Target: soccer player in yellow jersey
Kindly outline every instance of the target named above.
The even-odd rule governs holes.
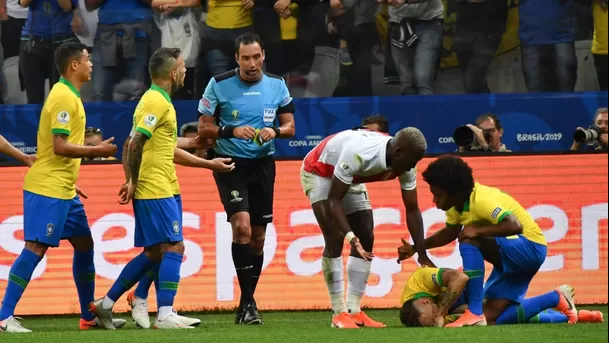
[[[466,299],[463,292],[469,279],[467,274],[460,271],[444,268],[419,268],[408,277],[401,299],[400,321],[407,327],[443,327],[445,323],[449,324],[458,319],[467,307]],[[568,302],[562,291],[572,294],[573,290],[566,285],[548,293],[532,298],[522,300],[518,306],[516,313],[509,306],[497,321],[497,324],[554,323],[567,323],[569,318],[562,313],[552,310],[554,308],[568,308]],[[599,311],[591,311],[581,310],[578,315],[579,322],[599,323],[603,321],[603,314]],[[409,254],[414,255],[415,251],[410,248]]]
[[[214,171],[223,172],[229,172],[234,169],[234,165],[229,158],[216,158],[212,160],[207,160],[193,155],[182,149],[196,148],[200,147],[199,139],[191,139],[182,137],[178,137],[177,142],[177,146],[174,151],[174,163],[183,166],[209,169]],[[160,264],[157,264],[140,279],[135,290],[130,292],[127,297],[128,302],[132,310],[132,316],[138,327],[145,328],[150,328],[150,320],[147,299],[150,287],[156,279],[157,281]],[[123,148],[123,167],[126,177],[127,185],[131,178],[128,162],[128,146],[131,139],[135,134],[135,122],[132,131],[127,139]],[[177,175],[174,170],[172,178],[172,192],[176,201],[180,215],[180,222],[182,222],[182,203]],[[199,319],[186,317],[177,314],[177,318],[186,326],[198,326],[201,322]]]
[[[431,190],[434,202],[439,209],[446,211],[446,227],[425,240],[426,249],[444,246],[458,238],[460,251],[463,261],[463,268],[470,278],[466,291],[468,302],[468,309],[464,315],[448,327],[495,324],[503,320],[499,317],[510,313],[517,316],[518,304],[522,303],[531,281],[545,260],[547,252],[546,240],[540,228],[529,213],[512,197],[498,189],[485,186],[475,182],[472,170],[461,158],[454,156],[442,156],[430,164],[423,175]],[[568,288],[558,289],[568,303],[562,310],[572,324],[577,321],[577,314],[571,293]],[[485,259],[494,266],[493,270],[484,288],[484,263]],[[545,299],[558,303],[558,299]],[[487,299],[483,309],[483,297]],[[555,291],[552,297],[559,297]]]
[[[110,139],[95,147],[83,146],[86,117],[79,92],[82,85],[90,79],[92,65],[85,47],[78,43],[64,43],[55,51],[55,60],[62,77],[52,88],[42,109],[37,136],[37,159],[26,175],[24,185],[24,233],[25,247],[11,268],[9,280],[0,311],[0,332],[29,332],[13,317],[15,308],[30,280],[34,270],[49,248],[59,246],[60,240],[67,239],[74,248],[73,271],[81,307],[81,330],[97,326],[96,318],[88,309],[87,303],[94,298],[95,269],[93,263],[93,243],[84,208],[79,195],[85,196],[75,186],[78,177],[81,159],[89,157],[105,157],[113,155],[117,149]]]
[[[112,309],[116,301],[159,262],[157,297],[159,308],[154,327],[160,329],[192,329],[193,327],[184,325],[173,310],[173,304],[180,279],[180,268],[182,263],[184,250],[181,216],[172,185],[175,176],[174,153],[177,143],[177,121],[175,109],[171,101],[171,94],[183,85],[186,70],[180,49],[160,48],[150,58],[149,67],[152,83],[151,88],[144,94],[136,108],[134,117],[135,133],[130,142],[128,161],[131,177],[127,187],[121,188],[121,204],[128,204],[133,198],[133,206],[135,217],[135,246],[144,248],[143,252],[127,264],[105,297],[96,300],[90,304],[92,310],[98,317],[106,329],[115,329],[112,320]]]

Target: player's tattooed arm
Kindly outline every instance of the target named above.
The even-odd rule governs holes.
[[[128,162],[129,151],[129,147],[131,139],[131,136],[128,136],[125,141],[123,145],[122,156],[122,164],[127,184],[130,181],[131,175]]]
[[[440,294],[438,302],[438,316],[445,316],[461,295],[465,288],[469,279],[469,277],[464,273],[460,271],[449,269],[440,269],[441,277],[437,278],[442,280],[443,286],[447,288]]]
[[[143,154],[143,149],[146,142],[148,138],[140,132],[136,132],[132,138],[129,144],[128,161],[128,167],[131,175],[130,182],[135,185],[138,183],[140,166],[141,166]]]

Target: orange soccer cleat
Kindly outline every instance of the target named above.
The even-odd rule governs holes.
[[[80,330],[99,329],[103,329],[104,327],[102,326],[100,321],[96,318],[90,321],[81,318],[79,322],[79,326]],[[121,328],[126,325],[126,320],[122,319],[113,319],[113,324],[116,329]]]
[[[455,328],[467,326],[486,326],[487,324],[486,318],[483,313],[483,315],[476,315],[471,312],[468,309],[461,317],[452,323],[445,325],[445,327],[450,328]]]
[[[349,314],[345,312],[343,312],[333,317],[332,322],[332,327],[334,328],[345,329],[358,329],[359,327],[353,320]]]
[[[575,306],[574,295],[574,289],[569,285],[562,285],[555,290],[559,295],[559,301],[558,305],[556,309],[568,317],[568,324],[573,324],[577,323],[578,319],[578,314]]]
[[[362,311],[359,312],[354,314],[350,315],[353,322],[357,325],[361,327],[376,328],[383,328],[388,327],[383,323],[379,322],[372,319],[366,314]]]
[[[598,311],[580,310],[578,313],[578,322],[587,323],[602,323],[604,322],[603,313],[600,311]]]

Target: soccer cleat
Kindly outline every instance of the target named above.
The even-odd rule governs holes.
[[[604,317],[602,312],[600,311],[579,310],[578,315],[578,322],[585,323],[603,323],[604,321]]]
[[[137,327],[148,329],[150,328],[150,320],[148,308],[146,299],[142,299],[135,296],[135,292],[133,291],[128,294],[127,299],[128,303],[131,308],[131,313],[132,317],[135,322]]]
[[[357,329],[360,327],[353,321],[352,316],[345,312],[342,312],[332,318],[332,322],[331,326],[332,328],[345,329]]]
[[[178,313],[174,311],[175,314],[180,322],[182,322],[185,326],[196,327],[200,325],[201,324],[201,320],[195,318],[191,318],[179,315]]]
[[[95,314],[97,318],[100,322],[103,327],[108,330],[115,330],[112,317],[112,311],[110,310],[104,309],[102,305],[104,298],[99,299],[95,300],[89,304],[89,308],[91,312]]]
[[[461,317],[452,323],[445,325],[445,327],[450,328],[455,328],[469,326],[486,326],[487,322],[484,315],[474,315],[471,311],[467,310]]]
[[[23,327],[19,321],[22,318],[12,316],[2,321],[0,321],[0,332],[13,333],[28,333],[32,332],[32,331]]]
[[[79,326],[80,330],[99,329],[104,328],[99,319],[97,318],[91,321],[87,321],[81,318],[80,321]],[[123,319],[113,319],[113,326],[118,329],[119,329],[125,326],[127,321]]]
[[[577,323],[578,319],[578,313],[576,309],[574,298],[574,290],[572,286],[568,285],[562,285],[555,290],[559,295],[559,302],[556,309],[568,317],[568,323],[573,324]]]
[[[241,324],[250,325],[258,325],[263,324],[262,320],[259,313],[253,304],[248,304],[245,308],[243,314],[242,321],[241,319]]]
[[[157,318],[154,325],[154,329],[194,329],[194,327],[184,325],[180,320],[177,314],[175,313],[171,313],[166,319],[161,321]]]
[[[388,327],[383,323],[379,322],[372,319],[366,314],[362,311],[359,312],[354,314],[350,315],[353,322],[357,325],[361,327],[376,328],[383,328]]]

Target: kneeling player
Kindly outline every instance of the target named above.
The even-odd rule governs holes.
[[[458,319],[466,306],[466,300],[463,293],[469,278],[464,272],[442,268],[420,268],[411,274],[406,283],[401,300],[400,320],[405,327],[441,327]],[[497,325],[512,324],[537,323],[568,323],[568,317],[562,313],[550,309],[556,308],[560,309],[568,307],[568,297],[573,297],[573,290],[569,285],[564,285],[555,290],[540,296],[521,300],[518,305],[513,308],[509,308],[500,315],[497,321]],[[603,312],[581,310],[578,314],[578,321],[583,322],[603,322]]]
[[[388,135],[368,130],[350,130],[328,137],[309,153],[303,162],[301,173],[301,182],[304,192],[310,200],[314,212],[324,236],[325,246],[322,261],[322,267],[332,303],[333,315],[332,326],[338,328],[385,327],[384,324],[374,321],[361,311],[360,304],[370,272],[374,237],[372,209],[363,183],[394,179],[399,176],[402,192],[402,197],[406,206],[408,227],[415,241],[423,243],[423,226],[416,193],[416,172],[413,168],[424,156],[426,149],[426,142],[422,133],[416,128],[408,128],[400,131],[395,138]],[[341,257],[344,237],[351,242],[352,249],[347,265],[349,282],[346,307],[344,298],[343,262]],[[418,262],[425,265],[434,266],[427,257],[423,246],[422,247]]]
[[[525,295],[531,281],[545,260],[547,252],[546,240],[540,228],[528,212],[514,199],[500,190],[475,183],[472,170],[461,158],[454,156],[443,156],[430,164],[423,177],[430,186],[434,202],[439,209],[446,211],[447,226],[425,240],[425,247],[429,249],[444,246],[459,238],[459,247],[463,262],[463,269],[470,277],[466,291],[468,302],[468,309],[462,317],[447,326],[454,327],[477,325],[495,324],[503,313],[517,310],[518,305]],[[573,300],[568,294],[563,293],[566,297],[568,305],[559,309],[569,318],[569,323],[574,324],[577,320],[577,314]],[[484,289],[484,260],[492,264],[494,268]],[[487,300],[483,310],[483,296]]]

